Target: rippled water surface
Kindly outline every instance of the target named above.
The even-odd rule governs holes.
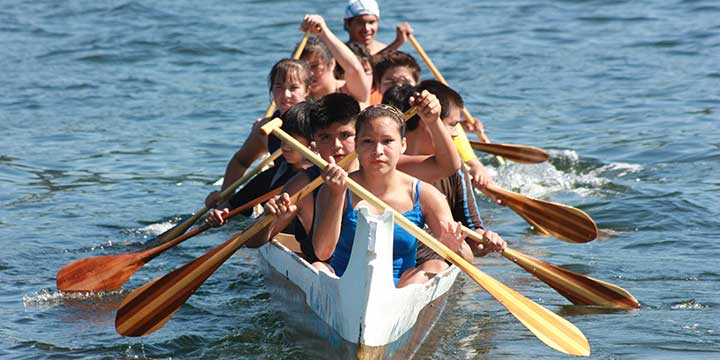
[[[144,242],[196,211],[269,99],[265,77],[274,61],[288,56],[301,36],[297,28],[304,12],[322,13],[343,39],[341,20],[344,2],[224,1],[8,1],[0,9],[0,90],[0,255],[0,359],[58,358],[308,358],[314,348],[272,308],[255,250],[242,249],[216,272],[163,329],[141,340],[122,338],[114,332],[114,310],[130,290],[202,255],[243,227],[239,222],[193,239],[150,262],[117,293],[63,295],[55,290],[55,273],[64,265],[78,258],[138,251]],[[720,273],[716,260],[720,252],[720,21],[720,5],[715,1],[458,1],[448,2],[383,2],[380,39],[391,42],[396,22],[410,21],[417,37],[447,80],[464,95],[469,110],[484,120],[493,141],[540,146],[552,153],[549,164],[499,166],[492,157],[482,159],[496,171],[498,184],[529,195],[577,206],[592,215],[600,228],[601,238],[588,244],[570,244],[537,235],[511,210],[482,201],[484,221],[508,240],[512,247],[566,268],[620,285],[634,294],[644,306],[638,311],[613,311],[568,305],[568,300],[499,256],[481,260],[481,269],[577,325],[587,335],[596,359],[720,359]],[[453,288],[448,308],[419,354],[419,358],[537,359],[563,356],[544,346],[476,284],[464,276]]]

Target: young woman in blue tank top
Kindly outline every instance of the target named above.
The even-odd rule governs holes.
[[[318,259],[330,259],[328,263],[318,263],[312,264],[322,270],[341,276],[344,272],[350,257],[357,216],[357,209],[361,202],[359,198],[349,193],[345,188],[345,180],[348,176],[422,228],[426,223],[439,240],[454,250],[458,250],[465,237],[460,225],[453,220],[449,207],[442,194],[431,185],[398,170],[397,163],[406,146],[404,135],[405,125],[402,113],[391,107],[379,105],[367,108],[358,115],[356,122],[356,148],[361,169],[348,175],[345,171],[331,162],[323,176],[326,183],[318,192],[313,240]],[[394,231],[393,257],[395,285],[400,287],[413,283],[424,282],[445,267],[442,260],[429,261],[415,268],[417,239],[396,225]],[[439,124],[440,107],[436,97],[426,92],[411,99],[424,122]],[[364,205],[370,207],[371,211],[379,214],[381,210]]]

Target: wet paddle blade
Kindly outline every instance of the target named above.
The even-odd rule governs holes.
[[[145,264],[140,252],[130,254],[103,256],[81,259],[73,262],[65,266],[57,273],[56,282],[58,290],[63,291],[108,291],[117,290],[137,271]]]
[[[490,184],[486,189],[501,200],[544,234],[549,234],[561,240],[576,243],[583,243],[591,241],[597,238],[598,232],[597,226],[591,217],[583,211],[576,208],[552,202],[527,197],[523,195],[506,190]]]
[[[633,309],[641,307],[639,303],[627,290],[610,283],[579,274],[545,262],[508,248],[503,252],[503,256],[512,261],[550,286],[573,303],[577,305],[583,305]]]
[[[555,350],[568,354],[578,356],[590,356],[590,346],[585,336],[576,326],[559,316],[516,292],[510,288],[473,267],[470,266],[463,270],[506,308],[534,334],[544,343]]]
[[[494,143],[486,143],[478,141],[470,140],[470,144],[474,149],[488,153],[500,156],[504,158],[518,163],[533,164],[545,162],[549,157],[548,153],[539,148],[525,145],[506,144]]]

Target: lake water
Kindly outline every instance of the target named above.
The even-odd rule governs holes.
[[[122,338],[114,332],[114,310],[129,291],[192,260],[243,228],[238,222],[193,239],[150,262],[117,293],[64,295],[55,289],[55,274],[63,265],[80,258],[141,250],[143,243],[198,209],[269,99],[265,78],[273,62],[289,55],[302,34],[297,29],[304,12],[321,13],[344,40],[341,19],[345,1],[132,1],[5,1],[0,9],[0,135],[0,359],[141,358],[308,358],[313,350],[276,311],[261,274],[256,250],[242,249],[219,269],[163,329],[143,339]],[[533,196],[576,206],[591,214],[600,228],[600,238],[587,244],[571,244],[537,235],[515,212],[481,200],[482,214],[488,226],[503,235],[512,247],[568,269],[620,285],[641,300],[641,310],[613,311],[574,306],[547,286],[497,255],[480,260],[482,270],[579,326],[590,341],[594,359],[720,359],[720,206],[720,3],[711,0],[625,1],[457,1],[449,2],[383,2],[379,39],[391,42],[397,22],[410,21],[421,44],[453,87],[462,93],[471,112],[483,119],[492,141],[541,146],[551,153],[549,164],[500,166],[488,155],[482,160],[496,172],[499,185]],[[452,290],[448,308],[417,357],[440,359],[555,359],[563,356],[543,345],[487,293],[463,275]],[[415,54],[409,43],[402,49]]]

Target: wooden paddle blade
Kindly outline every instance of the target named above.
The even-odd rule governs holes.
[[[544,343],[555,350],[568,354],[578,356],[590,356],[590,347],[588,341],[581,331],[571,323],[559,316],[520,294],[474,267],[468,266],[462,269],[504,306],[534,334]]]
[[[65,266],[57,273],[56,282],[58,290],[63,291],[110,291],[117,290],[136,272],[145,264],[142,253],[131,253],[131,254],[103,256],[81,259],[73,262]]]
[[[117,313],[115,322],[116,330],[121,335],[134,337],[147,335],[162,327],[179,309],[202,283],[250,238],[271,222],[274,217],[264,216],[260,221],[254,224],[246,231],[234,236],[216,248],[184,266],[133,291],[122,303]]]
[[[535,147],[524,145],[493,143],[487,143],[478,141],[470,140],[470,143],[473,148],[484,152],[500,156],[506,159],[519,163],[532,164],[545,162],[549,157],[548,153],[542,149]]]
[[[576,243],[583,243],[591,241],[597,238],[598,232],[597,226],[591,217],[583,211],[576,208],[552,202],[527,197],[523,195],[500,188],[494,185],[489,185],[484,189],[498,198],[537,228],[542,233],[549,234],[561,240]]]
[[[573,303],[577,305],[585,305],[632,309],[641,307],[639,302],[627,291],[621,287],[567,270],[521,253],[507,247],[502,254],[506,258],[512,261],[550,286]]]

